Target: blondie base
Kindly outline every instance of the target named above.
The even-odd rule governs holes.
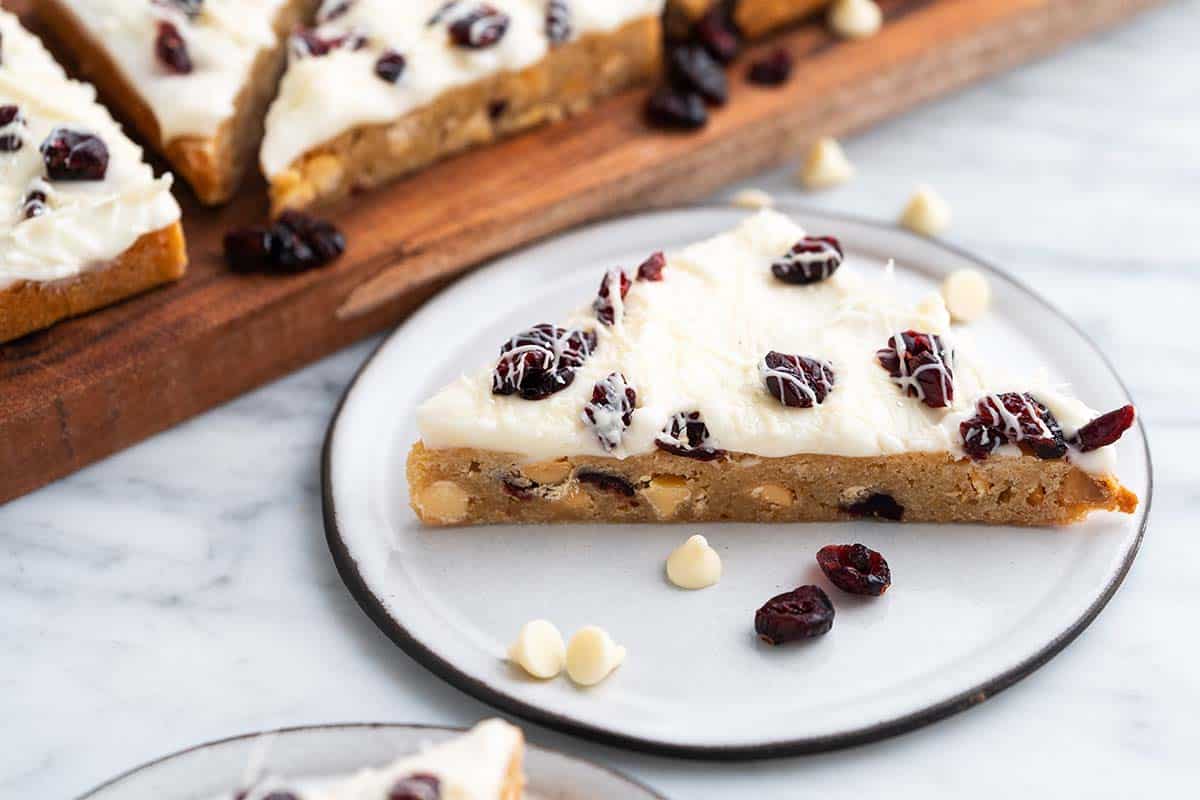
[[[429,450],[418,442],[409,454],[407,473],[413,509],[426,525],[462,525],[521,522],[610,522],[619,523],[728,521],[763,522],[838,521],[871,516],[908,522],[977,523],[1035,526],[1061,525],[1079,521],[1093,511],[1134,511],[1138,497],[1110,477],[1092,475],[1065,461],[1045,461],[1029,456],[993,459],[979,463],[934,452],[862,458],[821,455],[798,455],[775,458],[733,453],[712,461],[700,461],[660,452],[623,459],[582,456],[525,464],[512,455],[468,449]]]

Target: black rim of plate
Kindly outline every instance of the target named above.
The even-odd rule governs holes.
[[[343,408],[359,382],[386,343],[404,326],[402,322],[363,363],[346,389],[334,413],[324,442],[321,463],[323,513],[327,542],[339,574],[353,597],[374,623],[411,658],[454,687],[494,707],[540,725],[610,746],[653,755],[711,761],[750,761],[822,753],[871,743],[912,731],[974,707],[1011,686],[1040,668],[1077,638],[1102,611],[1124,581],[1139,551],[1150,516],[1153,493],[1153,467],[1145,428],[1139,415],[1137,422],[1142,439],[1147,471],[1146,497],[1142,498],[1140,524],[1134,541],[1117,572],[1086,611],[1064,631],[1021,662],[986,681],[918,711],[872,725],[831,735],[772,741],[749,745],[687,745],[629,735],[545,710],[516,698],[497,687],[468,675],[430,649],[393,618],[365,582],[339,531],[331,477],[332,445]],[[921,239],[969,262],[990,276],[1025,293],[1044,309],[1065,322],[1101,359],[1131,404],[1132,396],[1109,360],[1083,328],[1046,299],[1007,272],[969,252],[938,239],[928,239],[888,224],[848,214],[807,208],[793,203],[780,203],[776,209],[791,216],[827,218]],[[728,204],[700,204],[661,208],[595,220],[561,231],[555,238],[589,227],[644,215],[705,210],[732,210]],[[549,240],[541,240],[500,257],[508,257]]]
[[[292,726],[236,735],[207,742],[170,753],[132,768],[110,779],[79,796],[76,800],[87,800],[145,771],[183,756],[234,742],[295,733],[334,730],[404,730],[455,733],[465,733],[468,728],[438,725],[374,722],[358,722]],[[667,800],[667,798],[646,785],[610,767],[556,750],[527,743],[526,747],[544,752],[604,773],[655,800]]]

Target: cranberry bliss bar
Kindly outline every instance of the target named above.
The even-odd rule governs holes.
[[[270,183],[273,211],[301,208],[382,184],[457,151],[588,108],[596,99],[652,78],[660,69],[662,0],[431,0],[326,0],[318,16],[318,27],[294,37],[291,62],[269,116],[260,164]]]
[[[839,520],[867,516],[897,520],[1042,525],[1074,522],[1097,510],[1133,511],[1138,501],[1116,478],[1113,442],[1134,422],[1132,406],[1101,415],[1048,384],[1009,378],[974,356],[966,337],[956,336],[939,294],[908,305],[888,274],[865,275],[846,265],[837,240],[811,237],[780,213],[764,210],[732,231],[666,256],[654,254],[633,271],[609,270],[594,301],[561,325],[536,324],[500,344],[499,359],[486,370],[453,383],[418,409],[421,438],[409,454],[408,475],[413,508],[429,524],[581,521],[630,522]]]
[[[324,778],[309,777],[294,782],[274,777],[264,777],[251,786],[238,789],[232,796],[236,800],[521,800],[525,781],[523,773],[524,739],[520,729],[499,719],[491,719],[480,723],[469,731],[417,754],[401,758],[383,767],[366,769],[349,776]],[[229,800],[228,794],[218,800]]]
[[[87,84],[71,81],[34,36],[22,28],[14,16],[0,9],[0,341],[7,341],[182,276],[187,262],[178,206],[170,193],[170,175],[158,179],[143,161],[141,150],[125,137],[105,109],[95,102],[95,91]]]
[[[255,156],[263,133],[263,120],[284,65],[286,36],[313,12],[319,0],[43,0],[38,5],[41,16],[56,41],[107,99],[155,149],[163,153],[206,205],[229,201]]]
[[[755,38],[803,18],[830,4],[830,0],[671,0],[671,4],[681,10],[691,19],[699,19],[707,13],[712,12],[732,20],[741,34],[750,38]]]

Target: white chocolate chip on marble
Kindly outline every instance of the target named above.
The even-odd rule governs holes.
[[[855,168],[848,159],[838,141],[830,137],[822,137],[814,142],[810,148],[798,177],[805,187],[813,190],[829,188],[845,183],[855,175]]]
[[[950,208],[944,199],[929,186],[920,186],[911,197],[901,217],[901,223],[912,231],[925,236],[934,236],[948,228],[952,217]]]
[[[968,268],[955,271],[946,278],[941,287],[941,292],[950,315],[956,321],[966,323],[972,322],[985,314],[990,304],[991,296],[990,285],[985,275],[980,271]]]
[[[605,630],[596,626],[587,626],[573,635],[567,648],[566,659],[566,670],[572,681],[581,686],[592,686],[601,682],[614,670],[623,663],[626,657],[626,649],[616,644]]]
[[[691,590],[702,589],[714,585],[720,580],[722,573],[722,564],[719,556],[702,535],[694,535],[673,551],[667,559],[666,568],[668,578],[677,587]]]
[[[509,649],[508,659],[533,677],[545,680],[555,677],[563,670],[566,662],[566,647],[561,633],[551,622],[541,619],[528,622],[521,628],[516,640]]]
[[[747,188],[736,193],[730,198],[730,202],[735,206],[751,209],[757,209],[768,208],[774,205],[774,198],[768,193],[760,189],[754,188]]]
[[[883,21],[882,11],[874,0],[836,0],[828,12],[828,24],[835,33],[842,37],[858,39],[873,36],[881,29]]]

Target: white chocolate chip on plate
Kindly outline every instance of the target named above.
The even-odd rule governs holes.
[[[768,193],[760,189],[754,188],[748,188],[740,191],[733,195],[730,199],[732,205],[744,208],[755,209],[767,208],[773,206],[774,202],[774,198]]]
[[[626,649],[616,644],[605,630],[596,626],[587,626],[573,635],[567,648],[566,661],[566,670],[572,681],[581,686],[591,686],[599,683],[624,662],[626,655]]]
[[[846,38],[865,38],[875,35],[882,27],[883,17],[880,7],[874,0],[836,0],[828,12],[828,24],[835,33]]]
[[[925,236],[934,236],[948,228],[952,217],[950,208],[944,199],[928,186],[920,186],[911,197],[901,217],[901,223],[912,231]]]
[[[811,145],[804,164],[798,176],[803,185],[810,189],[822,189],[834,187],[851,179],[855,173],[855,168],[848,159],[838,141],[830,137],[822,137]]]
[[[990,284],[983,273],[974,269],[960,269],[947,276],[942,285],[941,292],[950,315],[955,321],[967,323],[974,321],[985,314],[990,304],[991,296]]]
[[[550,621],[539,619],[526,623],[521,629],[516,640],[510,648],[508,658],[533,677],[545,680],[555,677],[562,671],[566,662],[566,647],[561,633]]]
[[[676,586],[685,589],[702,589],[714,585],[720,580],[722,573],[722,564],[719,556],[702,535],[694,535],[673,551],[667,559],[666,568],[668,578]]]

